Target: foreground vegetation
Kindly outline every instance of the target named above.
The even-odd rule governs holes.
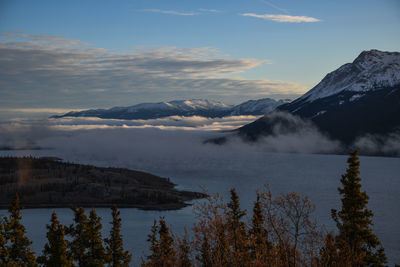
[[[94,207],[111,207],[115,204],[121,207],[129,207],[160,210],[177,209],[187,206],[186,201],[205,196],[200,193],[176,190],[175,185],[167,179],[143,172],[119,168],[102,168],[89,165],[85,165],[62,162],[56,158],[39,158],[25,157],[21,158],[11,157],[0,157],[0,208],[7,208],[17,192],[20,196],[20,201],[26,208],[65,207],[79,206]]]
[[[307,197],[292,193],[273,197],[268,186],[257,192],[250,220],[245,220],[247,212],[240,208],[238,193],[232,188],[229,202],[225,203],[219,195],[209,196],[208,201],[198,204],[195,208],[197,221],[193,227],[193,233],[186,232],[182,235],[174,235],[164,218],[153,224],[148,239],[150,244],[148,256],[142,258],[142,266],[295,266],[331,266],[336,267],[349,266],[384,266],[386,262],[384,251],[378,239],[371,229],[373,213],[367,209],[368,197],[366,193],[361,191],[361,181],[359,177],[359,164],[357,152],[353,152],[348,159],[349,165],[341,180],[342,186],[339,190],[342,202],[341,210],[332,210],[332,217],[337,226],[337,233],[327,233],[312,220],[313,206]],[[122,237],[120,233],[121,219],[116,206],[112,208],[112,227],[109,237],[103,240],[101,233],[101,220],[93,209],[86,215],[83,208],[74,208],[74,224],[67,226],[60,224],[55,213],[52,214],[51,222],[47,227],[47,242],[41,255],[37,259],[29,247],[30,242],[25,235],[25,229],[21,222],[19,199],[17,194],[9,210],[9,217],[5,217],[0,225],[0,266],[129,266],[132,255],[123,248]]]

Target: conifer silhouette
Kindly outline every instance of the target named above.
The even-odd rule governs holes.
[[[373,212],[367,208],[369,198],[366,192],[361,192],[361,181],[359,168],[360,164],[358,157],[358,151],[353,151],[347,161],[348,165],[346,172],[341,178],[342,188],[338,188],[339,193],[342,197],[342,206],[340,211],[332,210],[332,219],[336,222],[339,232],[336,238],[336,243],[340,254],[343,258],[346,253],[350,252],[353,258],[362,257],[364,266],[383,266],[386,262],[386,256],[378,238],[371,230],[372,222]]]
[[[44,266],[61,266],[70,267],[74,266],[73,263],[72,258],[67,252],[67,243],[65,239],[65,228],[59,221],[55,212],[53,212],[51,218],[51,224],[46,226],[48,230],[46,235],[48,240],[44,247],[42,255],[38,259],[38,263]]]
[[[31,267],[38,266],[36,262],[36,258],[34,253],[30,247],[31,241],[25,235],[26,231],[24,226],[21,222],[22,217],[20,213],[23,208],[20,204],[19,200],[19,196],[20,195],[16,194],[8,211],[10,215],[4,218],[4,228],[3,226],[4,240],[5,242],[9,242],[9,244],[5,244],[5,248],[4,254],[6,254],[8,258],[6,261],[8,263],[4,266],[27,266]]]
[[[131,254],[127,251],[124,250],[123,245],[123,240],[120,232],[121,228],[121,223],[120,212],[115,205],[112,208],[112,221],[111,223],[112,227],[110,231],[110,237],[105,239],[106,247],[107,261],[110,267],[128,267],[131,260]]]

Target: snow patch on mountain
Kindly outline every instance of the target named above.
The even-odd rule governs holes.
[[[357,100],[363,96],[365,95],[362,94],[356,94],[352,96],[351,96],[349,100],[351,102]]]
[[[125,110],[129,112],[135,112],[145,110],[182,110],[186,111],[195,110],[220,109],[222,110],[231,108],[232,106],[223,103],[218,101],[214,101],[199,99],[195,99],[191,100],[176,100],[168,102],[150,103],[143,103],[136,105],[128,107],[122,107],[118,109]],[[118,110],[115,107],[110,110]]]
[[[207,100],[199,99],[195,99],[193,100],[179,100],[168,102],[167,103],[175,108],[186,110],[194,110],[205,109],[203,110],[210,109],[228,109],[232,107],[231,105],[228,105],[218,101]]]

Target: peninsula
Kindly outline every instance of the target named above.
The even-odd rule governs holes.
[[[183,208],[188,205],[187,201],[205,197],[205,194],[175,189],[175,185],[167,179],[144,172],[120,168],[108,168],[64,162],[57,158],[49,157],[36,158],[30,157],[0,157],[0,208],[7,208],[11,202],[13,196],[18,192],[22,205],[26,208],[57,208],[77,206],[90,207],[110,207],[115,204],[120,208],[137,208],[145,210],[170,210]]]

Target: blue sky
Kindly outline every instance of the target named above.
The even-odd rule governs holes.
[[[400,51],[400,0],[335,1],[331,0],[301,0],[193,1],[189,0],[175,1],[130,0],[102,1],[36,1],[2,0],[0,4],[0,97],[0,106],[10,108],[71,108],[104,107],[187,98],[209,98],[231,103],[238,103],[245,100],[265,97],[282,98],[294,98],[317,84],[327,73],[352,60],[363,50],[376,49],[388,51]]]

